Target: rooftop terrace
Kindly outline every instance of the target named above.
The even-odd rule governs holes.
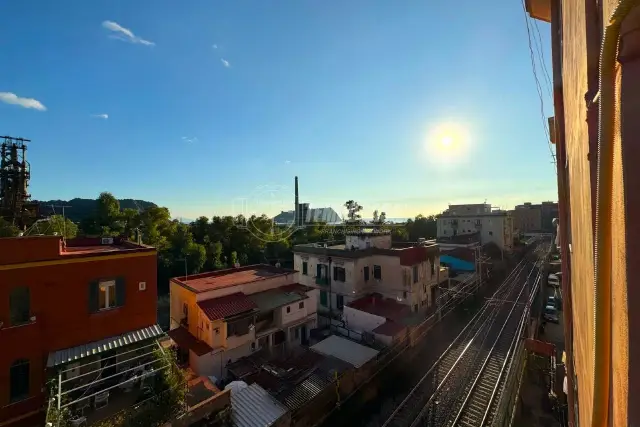
[[[220,270],[187,276],[178,277],[171,279],[173,282],[190,289],[197,293],[255,282],[293,274],[295,270],[276,267],[266,264],[258,264],[235,268]]]

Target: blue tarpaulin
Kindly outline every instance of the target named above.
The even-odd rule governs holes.
[[[440,255],[440,263],[449,266],[451,270],[458,272],[475,272],[475,266],[473,263],[456,258],[451,256],[445,255]]]

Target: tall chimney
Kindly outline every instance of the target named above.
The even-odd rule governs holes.
[[[296,226],[300,226],[300,213],[299,215],[300,207],[299,203],[298,182],[298,178],[299,177],[295,176],[295,208],[294,213],[295,211],[294,218],[294,222]]]

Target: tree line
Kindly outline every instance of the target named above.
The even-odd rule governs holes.
[[[284,267],[293,267],[293,246],[299,244],[322,242],[340,234],[335,230],[339,226],[320,223],[307,224],[295,230],[288,226],[278,226],[266,215],[246,217],[242,215],[232,216],[202,216],[187,225],[172,218],[169,209],[152,205],[142,209],[122,208],[118,200],[111,193],[102,192],[96,201],[94,210],[76,223],[59,215],[52,215],[46,220],[38,222],[29,230],[29,234],[64,235],[68,238],[79,236],[96,237],[121,236],[133,241],[139,238],[142,243],[156,247],[158,251],[158,286],[160,295],[168,293],[168,281],[172,277],[231,267],[237,264],[244,265],[261,263],[280,264]],[[391,228],[394,241],[416,241],[421,237],[436,238],[436,217],[419,215],[403,224],[394,224]],[[344,205],[349,213],[345,224],[367,224],[360,218],[363,207],[353,200],[348,200]],[[0,237],[18,236],[18,229],[0,219]],[[372,223],[383,226],[386,222],[386,213],[374,211]]]

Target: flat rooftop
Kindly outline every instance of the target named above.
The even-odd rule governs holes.
[[[118,237],[108,238],[82,238],[64,239],[60,236],[20,236],[22,237],[0,238],[0,265],[18,264],[22,263],[59,260],[65,258],[76,258],[106,255],[118,253],[149,252],[154,254],[156,249],[150,246],[134,243]]]
[[[272,278],[293,274],[295,270],[276,267],[266,264],[259,264],[235,268],[220,270],[187,276],[177,277],[170,280],[197,293],[251,283]]]
[[[378,294],[373,294],[354,300],[347,304],[348,307],[371,314],[398,322],[400,322],[412,314],[410,307],[399,303],[392,299],[384,298]]]

